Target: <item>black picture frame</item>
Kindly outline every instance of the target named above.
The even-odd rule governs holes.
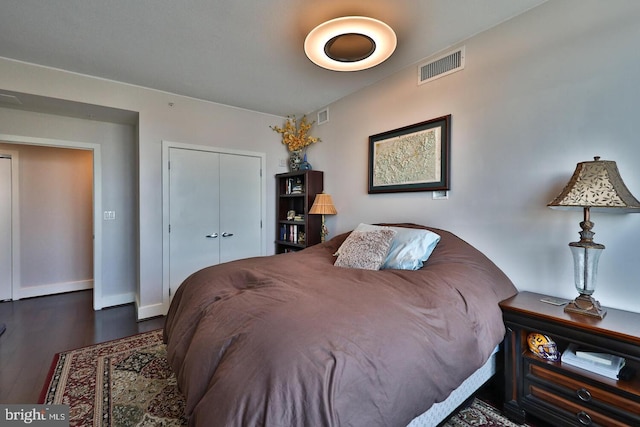
[[[447,115],[371,136],[369,138],[369,155],[368,194],[400,192],[429,191],[448,191],[450,187],[450,145],[451,115]]]

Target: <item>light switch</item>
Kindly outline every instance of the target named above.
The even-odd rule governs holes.
[[[443,200],[448,199],[448,191],[433,191],[432,195],[432,199],[435,200]]]

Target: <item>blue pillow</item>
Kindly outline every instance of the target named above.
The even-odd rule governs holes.
[[[422,267],[424,262],[427,261],[440,239],[439,235],[428,230],[399,227],[385,227],[360,223],[354,231],[369,231],[383,228],[389,228],[396,231],[391,243],[389,251],[381,269],[389,269],[416,270]],[[335,255],[340,253],[340,247]]]
[[[388,227],[397,232],[391,244],[387,258],[380,269],[391,269],[414,270],[420,269],[425,261],[427,261],[440,239],[439,235],[428,230],[399,227]]]

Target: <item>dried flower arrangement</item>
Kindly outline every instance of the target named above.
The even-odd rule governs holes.
[[[309,136],[308,132],[315,122],[308,122],[306,116],[302,117],[298,123],[295,116],[287,116],[287,120],[285,123],[284,127],[270,126],[271,129],[281,134],[282,134],[282,143],[287,146],[289,151],[296,151],[301,150],[313,143],[321,141],[321,138]]]

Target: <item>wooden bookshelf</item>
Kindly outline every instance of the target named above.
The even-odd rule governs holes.
[[[316,195],[323,191],[323,171],[307,170],[295,172],[285,173],[276,175],[276,227],[275,254],[300,250],[320,242],[321,216],[308,214]]]

